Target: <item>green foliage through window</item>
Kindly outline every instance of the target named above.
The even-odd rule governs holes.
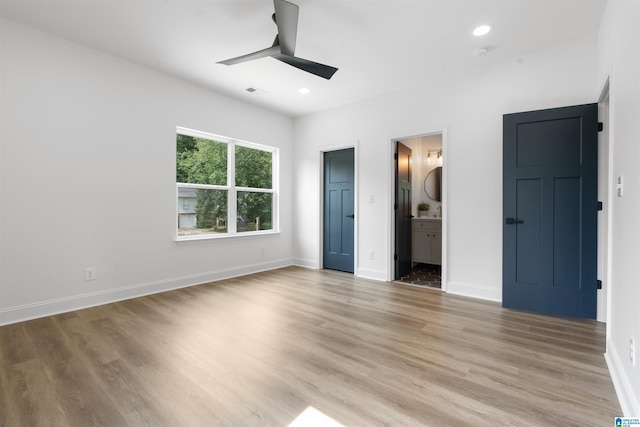
[[[227,143],[214,141],[178,134],[177,137],[176,181],[183,183],[221,185],[226,185],[227,181]]]
[[[235,146],[235,184],[239,187],[264,188],[272,188],[272,156],[270,152],[255,149],[241,146]]]
[[[272,194],[268,193],[244,192],[239,191],[237,195],[237,201],[238,205],[237,212],[238,212],[237,227],[238,232],[261,230],[270,230],[272,227]]]

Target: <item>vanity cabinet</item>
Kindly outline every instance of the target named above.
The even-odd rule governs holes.
[[[417,263],[417,262],[431,264],[440,265],[442,261],[442,221],[438,218],[414,218],[412,221],[412,262]]]

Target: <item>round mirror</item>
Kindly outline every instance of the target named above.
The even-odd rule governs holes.
[[[424,181],[424,190],[429,198],[432,200],[440,202],[441,200],[441,192],[442,172],[442,168],[443,167],[439,166],[429,172],[426,177]]]

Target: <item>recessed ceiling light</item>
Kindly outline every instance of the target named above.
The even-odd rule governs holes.
[[[473,35],[478,37],[481,36],[485,35],[491,31],[492,27],[489,25],[480,25],[473,30]]]
[[[300,94],[306,94],[310,93],[310,89],[306,88],[300,88],[299,91]]]

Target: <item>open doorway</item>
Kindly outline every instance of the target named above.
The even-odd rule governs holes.
[[[394,280],[413,285],[442,289],[443,239],[442,215],[443,211],[443,133],[437,133],[421,136],[394,140],[394,188],[395,198],[394,207],[393,272]]]

